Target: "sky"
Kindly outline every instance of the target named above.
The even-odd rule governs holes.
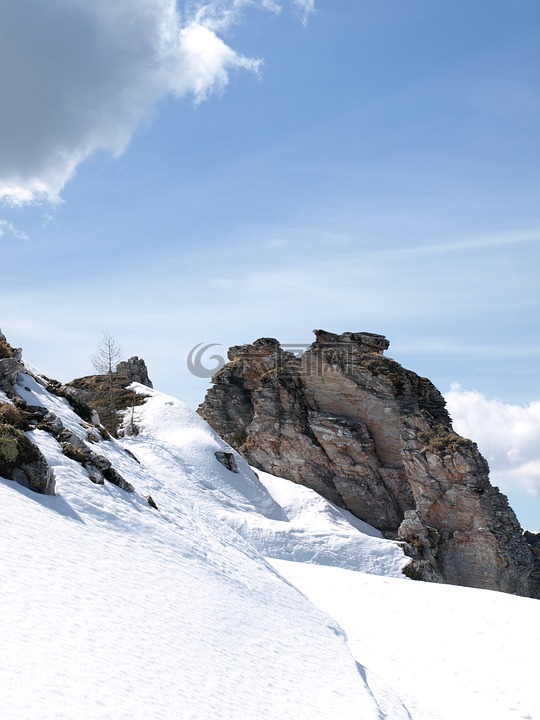
[[[192,347],[215,342],[212,353],[224,358],[228,347],[264,336],[295,344],[311,343],[313,329],[381,332],[391,340],[388,355],[432,381],[447,397],[455,422],[477,440],[524,525],[540,531],[540,473],[538,291],[540,244],[540,47],[540,8],[535,0],[452,1],[270,0],[118,0],[113,5],[103,0],[22,0],[0,6],[0,329],[46,374],[64,381],[93,371],[89,359],[105,329],[117,338],[127,356],[144,357],[155,386],[197,407],[210,381],[190,374],[186,361]],[[502,408],[511,427],[500,422]]]

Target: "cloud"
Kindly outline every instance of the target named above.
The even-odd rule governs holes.
[[[533,496],[540,496],[540,399],[525,406],[508,404],[496,399],[488,399],[479,392],[464,390],[458,385],[453,385],[451,389],[445,396],[448,408],[454,422],[454,427],[458,433],[474,440],[490,464],[492,482],[500,487],[504,492],[521,491]]]
[[[0,239],[4,237],[9,235],[18,240],[28,240],[29,238],[27,234],[21,231],[17,228],[11,223],[3,219],[0,219]]]
[[[303,20],[306,21],[309,15],[314,12],[315,6],[315,0],[294,0],[294,4],[297,10],[300,14]]]
[[[273,0],[192,0],[181,13],[174,0],[47,0],[21,0],[16,3],[0,4],[0,176],[0,199],[19,205],[40,200],[59,201],[61,191],[80,163],[97,150],[104,149],[117,156],[124,152],[135,130],[159,99],[170,94],[179,97],[191,94],[198,103],[226,87],[231,72],[238,69],[257,71],[260,60],[245,57],[226,44],[218,34],[238,21],[243,10],[250,5],[276,12],[282,7]],[[304,16],[313,7],[311,2],[292,0]]]

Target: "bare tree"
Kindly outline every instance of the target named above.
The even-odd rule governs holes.
[[[102,337],[98,344],[96,352],[91,357],[91,362],[97,373],[103,375],[111,375],[116,371],[116,366],[122,358],[122,351],[121,347],[113,336],[107,331],[102,333]]]
[[[109,403],[108,412],[114,435],[116,435],[116,412],[115,399],[114,376],[118,362],[122,359],[122,351],[121,347],[117,341],[108,331],[104,331],[100,340],[97,346],[96,352],[90,358],[92,364],[98,374],[106,376],[108,380],[108,397]]]

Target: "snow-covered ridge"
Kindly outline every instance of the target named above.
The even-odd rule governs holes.
[[[56,496],[38,495],[8,480],[0,479],[2,590],[0,597],[0,716],[24,720],[89,718],[98,720],[189,718],[195,720],[286,720],[347,720],[456,720],[540,718],[540,704],[534,693],[534,654],[540,640],[540,603],[491,592],[415,583],[400,572],[408,562],[399,546],[304,487],[252,470],[203,420],[180,401],[138,384],[131,390],[147,397],[144,404],[126,412],[126,435],[119,441],[103,440],[97,428],[81,420],[66,400],[49,392],[35,370],[19,375],[17,392],[28,404],[48,409],[73,442],[103,458],[135,489],[130,493],[108,482],[97,486],[80,463],[66,456],[59,441],[44,428],[28,432],[54,471]],[[238,472],[230,472],[215,456],[217,452],[233,452]],[[151,495],[158,509],[148,504]]]
[[[223,441],[207,423],[183,403],[141,385],[133,385],[134,391],[148,396],[147,403],[134,409],[134,423],[141,433],[122,442],[143,462],[145,467],[158,468],[160,477],[170,476],[166,487],[174,487],[174,478],[178,473],[178,467],[184,467],[189,479],[189,497],[198,504],[211,506],[214,514],[235,530],[254,548],[266,557],[337,566],[377,574],[403,578],[402,570],[409,562],[397,543],[384,540],[378,531],[330,503],[309,489],[258,471],[254,472],[240,455]],[[239,473],[228,472],[216,459],[215,452],[227,451],[234,454]],[[144,489],[157,499],[164,492],[161,488],[147,483]]]
[[[46,407],[75,439],[107,459],[136,489],[129,493],[109,483],[95,485],[79,462],[66,457],[58,440],[45,430],[36,429],[26,433],[44,454],[55,475],[55,496],[40,496],[7,480],[0,480],[4,526],[1,534],[3,583],[0,642],[2,686],[0,716],[18,718],[232,718],[333,718],[380,718],[381,708],[351,655],[341,628],[273,570],[259,551],[265,546],[262,530],[257,547],[237,532],[244,517],[250,529],[269,522],[269,538],[275,524],[289,525],[285,512],[249,467],[238,457],[239,473],[231,473],[215,458],[215,451],[229,449],[198,416],[178,401],[141,386],[133,390],[150,394],[147,403],[136,410],[139,434],[121,442],[97,440],[97,432],[77,416],[66,400],[49,393],[34,374],[20,374],[16,391],[29,405]],[[407,717],[399,699],[393,695],[395,707],[387,717]],[[324,532],[323,545],[332,546],[331,522]],[[150,493],[160,510],[152,509],[145,498]],[[389,552],[404,559],[397,545]]]

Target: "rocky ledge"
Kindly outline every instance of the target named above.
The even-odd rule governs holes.
[[[489,483],[489,469],[476,444],[454,433],[442,394],[430,382],[383,355],[389,344],[384,336],[371,333],[331,333],[317,329],[315,342],[300,356],[282,348],[276,339],[262,338],[249,345],[231,347],[228,362],[215,376],[199,414],[255,467],[315,489],[325,497],[382,531],[387,537],[401,541],[412,560],[407,572],[413,578],[509,592],[525,596],[540,597],[540,559],[538,550],[526,538],[505,496]]]

